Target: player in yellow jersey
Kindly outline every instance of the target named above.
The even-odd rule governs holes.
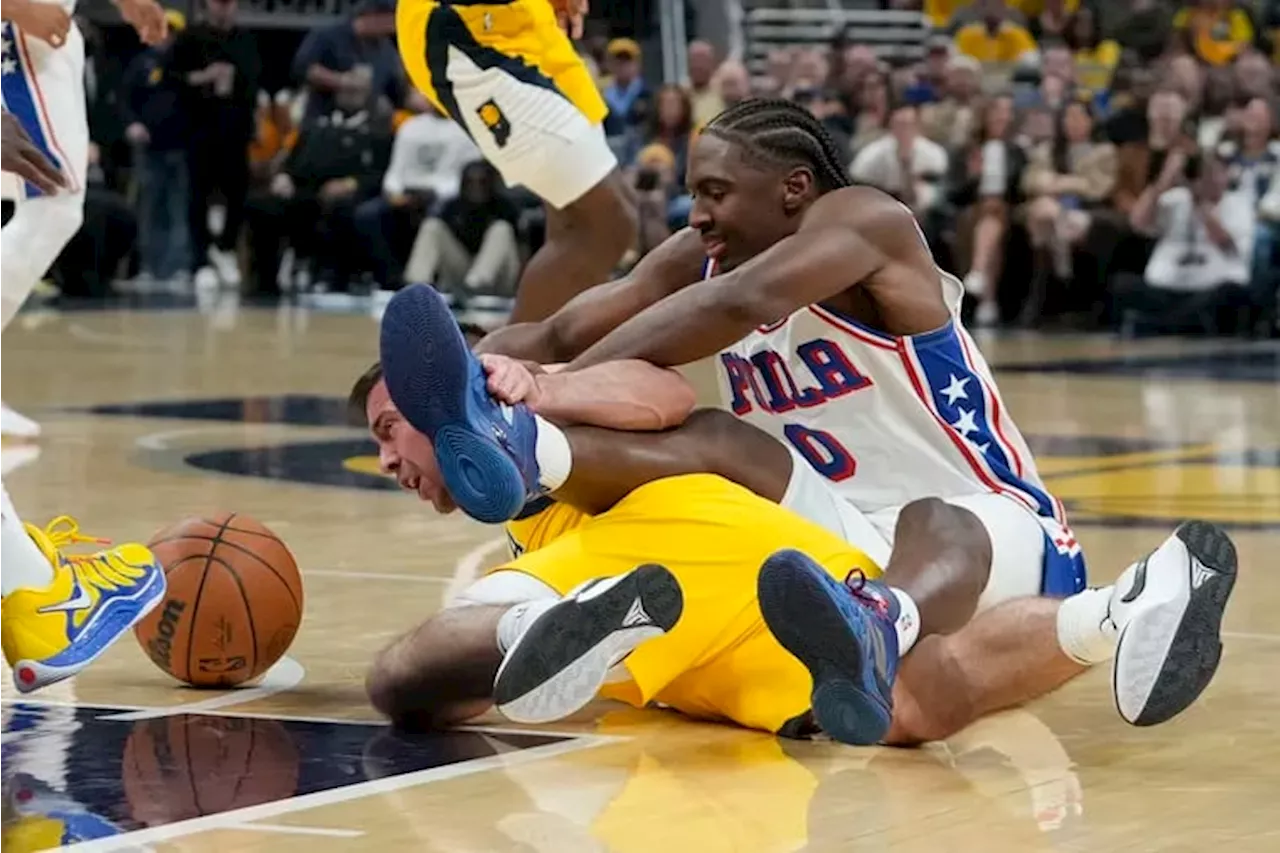
[[[411,80],[435,106],[465,128],[508,184],[526,186],[547,204],[547,242],[530,260],[520,281],[512,322],[546,318],[580,291],[607,278],[636,235],[634,206],[602,127],[608,109],[590,74],[561,25],[569,25],[579,35],[587,0],[401,0],[397,7],[397,36],[401,55]]]
[[[531,507],[507,528],[517,558],[475,582],[453,603],[381,652],[366,684],[374,706],[403,724],[449,725],[471,718],[495,704],[514,720],[538,722],[569,714],[599,694],[641,706],[654,701],[697,715],[794,736],[819,728],[845,743],[911,743],[947,737],[983,715],[1034,699],[1114,655],[1119,636],[1137,636],[1176,599],[1177,571],[1159,567],[1188,551],[1233,581],[1236,556],[1229,540],[1209,525],[1186,525],[1138,566],[1152,566],[1134,583],[1088,590],[1064,601],[990,589],[999,600],[974,614],[980,587],[957,590],[969,607],[947,616],[938,595],[912,590],[921,610],[911,614],[878,578],[881,572],[859,547],[765,498],[790,478],[768,446],[773,439],[723,413],[693,413],[693,394],[679,374],[636,361],[607,363],[568,374],[539,375],[535,407],[541,420],[658,432],[621,432],[584,426],[566,427],[558,440],[572,443],[574,469],[562,471],[555,504]],[[378,442],[380,465],[405,488],[444,511],[452,511],[430,440],[399,413],[376,364],[352,388],[351,403]],[[954,571],[980,543],[935,500],[913,509],[911,535],[900,534],[883,572],[898,583],[914,574],[924,586],[954,586]],[[1213,673],[1199,673],[1188,686],[1175,665],[1143,679],[1117,669],[1117,704],[1126,720],[1145,726],[1172,717],[1199,695]],[[699,432],[727,445],[723,473],[748,489],[673,462],[695,447]],[[514,394],[500,356],[485,356],[489,392],[505,399]],[[624,488],[639,460],[668,467],[671,476]],[[1090,615],[1096,605],[1104,613],[1101,626]]]

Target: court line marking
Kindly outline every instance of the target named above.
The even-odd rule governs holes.
[[[305,668],[293,658],[285,656],[268,670],[257,685],[239,690],[235,690],[203,700],[166,707],[155,707],[106,716],[99,719],[131,721],[159,718],[179,714],[199,714],[229,706],[261,700],[273,695],[290,690],[302,682],[305,676]]]
[[[478,577],[485,561],[489,554],[507,545],[509,541],[504,537],[499,537],[479,544],[457,559],[454,571],[444,594],[444,604],[448,605],[457,595]]]
[[[359,830],[300,826],[266,823],[247,823],[225,827],[226,829],[239,830],[273,832],[284,834],[293,834],[345,838],[353,838],[365,835],[365,831]]]
[[[212,830],[249,828],[242,825],[255,821],[389,793],[406,788],[458,778],[492,770],[500,770],[613,743],[618,740],[609,736],[587,735],[570,740],[375,780],[230,811],[75,844],[61,849],[81,853],[103,853],[170,841]]]

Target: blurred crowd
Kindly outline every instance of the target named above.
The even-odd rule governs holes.
[[[887,0],[886,7],[921,10],[934,28],[921,61],[889,63],[842,31],[824,46],[778,47],[754,70],[696,39],[687,46],[687,80],[659,86],[644,77],[641,45],[628,38],[588,37],[580,44],[610,109],[604,129],[638,196],[640,224],[629,263],[684,224],[691,202],[683,186],[690,141],[724,107],[751,96],[783,97],[807,105],[837,141],[853,181],[883,187],[913,209],[941,264],[964,281],[976,324],[1275,335],[1280,214],[1275,66],[1272,42],[1277,7],[1218,0],[1116,0],[909,0]],[[261,84],[262,60],[254,35],[237,26],[237,0],[203,0],[197,21],[171,13],[171,41],[132,60],[117,99],[90,107],[117,112],[125,128],[129,163],[100,163],[84,230],[59,265],[62,288],[105,293],[117,265],[128,264],[130,275],[272,294],[291,289],[393,289],[407,282],[432,282],[464,302],[475,296],[509,297],[523,261],[542,239],[538,199],[504,186],[463,130],[435,112],[407,83],[394,45],[394,0],[366,0],[349,19],[309,32],[292,60],[292,84],[269,94]]]

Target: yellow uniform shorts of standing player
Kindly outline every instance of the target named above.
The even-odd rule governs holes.
[[[564,595],[587,580],[624,574],[647,562],[665,566],[679,583],[683,596],[683,613],[672,631],[641,644],[625,660],[625,678],[607,683],[599,695],[642,707],[654,701],[698,718],[728,720],[750,728],[785,734],[793,732],[809,708],[812,680],[808,670],[779,644],[765,625],[757,599],[757,577],[764,561],[775,552],[788,548],[803,551],[839,580],[855,569],[874,579],[881,571],[867,556],[835,535],[740,486],[714,475],[698,474],[661,479],[636,489],[609,511],[593,518],[560,503],[508,525],[509,536],[519,556],[489,573],[461,595],[455,605],[515,603],[541,596]]]
[[[397,9],[397,38],[403,61],[411,80],[438,109],[466,129],[508,185],[523,185],[557,209],[567,207],[604,179],[618,165],[601,125],[608,109],[584,63],[561,28],[549,0],[443,0],[400,0]]]

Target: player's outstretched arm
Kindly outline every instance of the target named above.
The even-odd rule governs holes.
[[[647,255],[623,278],[587,289],[545,321],[509,325],[488,335],[475,347],[476,353],[495,353],[545,364],[570,361],[633,316],[669,295],[701,279],[705,256],[701,241],[696,231],[686,228],[670,237]]]
[[[880,269],[889,260],[883,252],[861,235],[870,229],[881,230],[884,218],[902,218],[902,227],[910,227],[910,214],[894,202],[891,206],[872,196],[852,201],[845,193],[864,193],[860,187],[825,195],[813,205],[799,231],[729,273],[714,277],[701,285],[671,295],[622,324],[571,362],[567,370],[577,370],[611,361],[637,358],[659,366],[679,366],[707,357],[740,340],[757,327],[775,321],[800,308],[837,295]]]
[[[512,405],[523,402],[538,414],[560,425],[585,425],[625,431],[658,431],[682,424],[696,406],[696,392],[680,373],[636,360],[613,362],[574,372],[563,372],[550,368],[544,369],[497,354],[481,354],[480,359],[488,375],[488,390],[498,399]]]

